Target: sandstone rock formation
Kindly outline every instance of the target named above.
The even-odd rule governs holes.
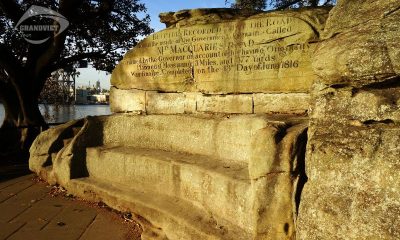
[[[400,1],[367,1],[338,1],[337,6],[331,11],[323,35],[324,40],[317,45],[313,60],[314,71],[319,77],[312,95],[312,110],[310,115],[309,138],[306,161],[308,181],[302,194],[297,230],[299,239],[400,239],[400,176],[399,172],[400,162],[400,130],[399,125],[400,81],[398,67],[400,60],[399,50],[400,24]]]
[[[400,4],[397,0],[382,1],[339,1],[335,7],[261,13],[224,9],[201,9],[162,14],[161,19],[169,27],[148,37],[126,55],[112,75],[111,104],[112,116],[93,117],[68,123],[42,133],[31,148],[30,168],[51,183],[59,183],[73,194],[96,201],[102,201],[116,209],[133,212],[144,228],[143,239],[387,239],[400,239],[400,176],[399,172],[400,142],[399,40]]]
[[[74,194],[106,203],[114,208],[138,214],[145,229],[143,239],[167,238],[172,239],[294,239],[296,218],[301,190],[305,182],[304,163],[310,88],[316,77],[311,67],[311,52],[322,31],[329,9],[318,8],[284,12],[252,13],[229,9],[189,10],[165,14],[161,18],[168,25],[167,29],[149,36],[127,54],[112,74],[111,105],[114,116],[89,118],[57,127],[40,135],[31,149],[30,168],[50,182],[61,184]]]
[[[301,169],[304,159],[305,130],[307,125],[303,119],[295,118],[270,118],[252,115],[235,116],[141,115],[116,115],[108,117],[87,118],[80,130],[65,147],[55,144],[63,141],[64,133],[72,129],[72,124],[62,126],[48,131],[36,140],[32,153],[30,167],[49,182],[61,184],[74,194],[97,201],[102,201],[111,206],[120,210],[129,210],[147,219],[152,225],[143,223],[146,229],[144,238],[153,239],[154,227],[160,228],[167,239],[293,239],[295,230],[294,222],[295,212],[294,199],[299,187]],[[54,146],[50,152],[41,150],[38,145],[44,142]]]
[[[215,14],[220,14],[220,10],[209,11],[193,10],[176,13],[172,16],[187,16],[168,28],[152,35],[140,42],[137,47],[128,52],[114,71],[111,80],[112,85],[121,89],[156,90],[166,92],[238,93],[271,92],[307,92],[312,84],[315,77],[310,64],[310,53],[313,47],[312,42],[317,41],[326,17],[326,9],[314,9],[314,10],[262,13],[250,16],[224,19],[227,14],[215,18]]]

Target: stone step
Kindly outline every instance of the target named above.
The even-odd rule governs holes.
[[[249,176],[247,164],[238,162],[212,158],[207,156],[151,149],[136,148],[123,146],[87,148],[87,168],[89,176],[107,182],[123,185],[133,183],[137,189],[150,190],[189,201],[194,205],[208,210],[229,221],[235,222],[241,226],[254,226],[251,221],[252,205],[252,199],[251,182]]]
[[[71,180],[70,187],[75,188],[70,190],[82,196],[87,198],[89,193],[95,193],[90,200],[101,201],[111,206],[116,206],[117,210],[124,211],[133,208],[147,216],[151,216],[152,224],[142,218],[141,224],[144,229],[142,239],[184,239],[188,240],[209,239],[252,239],[251,234],[243,228],[222,220],[218,220],[208,211],[193,205],[192,202],[175,197],[160,193],[156,191],[136,189],[138,185],[133,183],[128,186],[126,185],[115,184],[108,181],[90,177]],[[158,238],[153,234],[159,230],[155,226],[163,226],[163,231],[166,235],[165,238]]]

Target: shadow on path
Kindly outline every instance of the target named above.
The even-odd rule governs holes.
[[[32,173],[29,169],[28,163],[28,159],[24,159],[15,155],[10,155],[0,154],[0,182],[2,182],[15,178],[26,175]]]

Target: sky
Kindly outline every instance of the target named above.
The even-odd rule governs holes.
[[[150,16],[151,20],[150,26],[156,31],[159,31],[165,28],[165,24],[160,23],[158,15],[163,12],[177,11],[185,9],[206,8],[220,8],[229,7],[229,4],[225,6],[225,0],[199,0],[195,1],[181,0],[141,0],[141,2],[145,4],[147,8],[147,12]],[[77,69],[80,73],[76,80],[77,87],[82,86],[89,86],[89,81],[91,86],[95,84],[97,80],[99,80],[102,88],[108,89],[110,86],[110,79],[111,75],[105,72],[101,71],[97,71],[91,67],[84,69]]]

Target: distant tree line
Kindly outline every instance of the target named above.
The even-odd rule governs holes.
[[[295,8],[310,7],[325,6],[334,5],[336,2],[336,0],[236,0],[236,2],[232,4],[232,8],[249,9],[261,10],[270,9],[278,9],[283,10],[281,9]],[[230,1],[226,0],[225,2],[227,3]]]

